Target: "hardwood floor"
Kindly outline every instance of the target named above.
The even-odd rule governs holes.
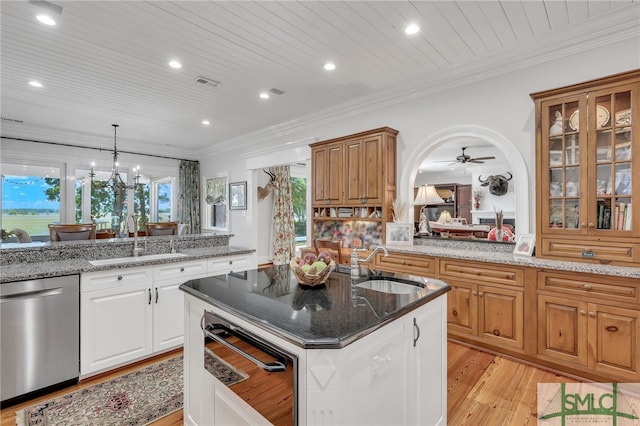
[[[537,402],[536,397],[537,383],[568,382],[575,382],[575,380],[539,369],[505,358],[473,349],[453,342],[448,342],[448,426],[479,425],[536,425]],[[104,375],[88,379],[77,385],[4,409],[0,412],[1,426],[15,426],[15,412],[32,404],[98,383],[176,354],[176,352],[129,366]],[[183,415],[181,410],[153,423],[153,426],[178,426],[183,424]]]

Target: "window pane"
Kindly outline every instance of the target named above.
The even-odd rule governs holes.
[[[2,164],[2,230],[8,232],[16,228],[26,231],[32,238],[41,239],[48,239],[48,224],[60,221],[60,169],[51,167]],[[15,241],[14,237],[10,237],[7,241]]]
[[[157,190],[156,206],[157,216],[158,216],[156,220],[159,222],[165,222],[171,220],[171,201],[172,199],[171,182],[166,181],[157,183],[156,192]]]
[[[294,217],[294,221],[296,240],[296,245],[307,245],[307,229],[306,206],[306,200],[307,182],[305,178],[295,177],[291,177],[291,183]]]

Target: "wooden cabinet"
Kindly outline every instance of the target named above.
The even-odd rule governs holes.
[[[338,142],[336,143],[329,143],[325,145],[312,148],[312,182],[313,194],[312,205],[337,205],[342,204],[343,200],[344,143]]]
[[[313,238],[326,238],[328,234],[334,239],[339,238],[343,239],[344,247],[351,247],[351,238],[360,238],[375,245],[384,242],[384,224],[392,219],[391,205],[396,194],[396,143],[397,131],[386,127],[338,138],[311,144],[312,172],[311,185],[312,189]],[[366,222],[363,226],[352,225],[356,221]],[[364,238],[363,233],[368,233],[370,237]]]
[[[637,306],[639,289],[637,283],[629,279],[611,279],[582,274],[573,274],[540,272],[538,280],[538,354],[544,359],[558,362],[575,369],[589,370],[613,380],[636,381],[640,376],[640,312]]]
[[[536,257],[593,262],[608,263],[631,266],[640,263],[640,212],[630,207],[640,201],[640,162],[638,154],[640,150],[640,121],[636,116],[640,111],[640,70],[553,90],[532,94],[536,107],[537,228],[538,232]]]
[[[508,266],[501,267],[477,262],[444,259],[440,259],[439,278],[448,283],[453,289],[448,293],[447,312],[448,331],[450,335],[469,339],[473,341],[481,341],[487,344],[520,350],[524,349],[524,298],[523,283],[524,271],[520,268]]]

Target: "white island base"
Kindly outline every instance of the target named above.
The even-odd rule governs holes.
[[[185,367],[184,424],[205,426],[220,425],[261,425],[270,423],[249,405],[218,380],[204,371],[204,336],[200,324],[206,309],[298,356],[298,425],[446,425],[446,295],[441,296],[417,308],[341,349],[304,349],[213,306],[189,294],[185,294],[185,324],[184,363]]]

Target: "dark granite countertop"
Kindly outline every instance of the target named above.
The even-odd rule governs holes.
[[[177,250],[187,256],[167,259],[145,259],[144,255],[139,256],[140,261],[96,266],[90,264],[88,259],[82,259],[78,258],[47,261],[48,260],[6,264],[0,265],[0,283],[4,283],[59,276],[69,275],[106,270],[121,269],[158,264],[181,262],[216,257],[254,253],[255,249],[251,249],[223,246],[184,248]]]
[[[214,276],[188,281],[180,286],[183,291],[305,349],[318,348],[341,348],[418,307],[446,293],[450,288],[446,283],[437,280],[390,273],[380,273],[377,277],[394,276],[421,282],[429,281],[437,290],[425,290],[419,295],[382,293],[374,290],[352,287],[351,275],[333,272],[325,285],[320,288],[300,286],[286,264],[258,270],[250,270],[245,273]],[[356,283],[367,279],[358,279]]]

